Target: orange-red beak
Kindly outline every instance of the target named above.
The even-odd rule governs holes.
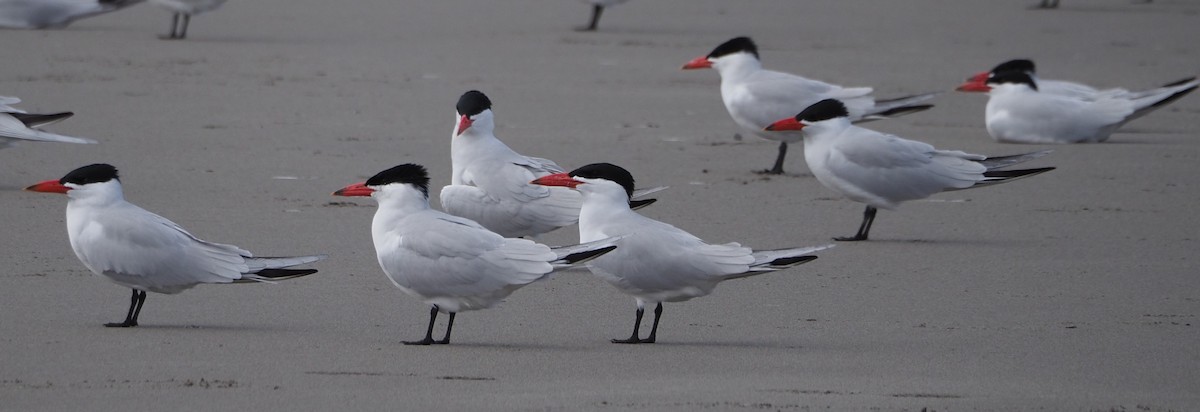
[[[60,183],[59,180],[47,180],[27,187],[25,190],[29,191],[49,193],[57,193],[66,194],[71,188],[65,186]]]
[[[979,76],[975,76],[956,88],[957,91],[968,92],[987,92],[991,90],[991,87],[986,84],[986,73],[983,73],[985,77],[981,80],[975,80]]]
[[[370,188],[365,185],[364,181],[359,183],[355,183],[347,186],[332,193],[332,195],[336,196],[359,197],[369,197],[375,190]]]
[[[802,129],[806,126],[794,118],[787,118],[773,123],[765,128],[766,131],[797,131]]]
[[[702,56],[694,59],[688,62],[682,66],[683,70],[699,69],[712,68],[712,63],[708,60],[707,56]]]
[[[535,179],[530,183],[547,186],[557,186],[570,188],[574,188],[583,183],[574,179],[567,173],[559,173],[545,176]]]
[[[966,79],[969,82],[984,82],[989,78],[990,72],[981,72],[974,75]]]
[[[462,134],[466,129],[470,128],[473,122],[467,115],[462,115],[459,121],[456,133],[456,136]]]

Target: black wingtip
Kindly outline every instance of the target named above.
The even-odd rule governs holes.
[[[872,115],[877,116],[891,118],[928,110],[935,106],[931,104],[922,104],[920,105],[914,105],[897,107],[878,113]]]
[[[793,266],[809,262],[817,259],[817,256],[805,255],[806,256],[787,257],[779,258],[774,260],[769,263],[769,266],[774,267],[786,267]]]
[[[23,123],[27,127],[33,128],[53,123],[72,117],[75,114],[72,112],[61,112],[63,113],[43,114],[15,113],[10,113],[10,115]]]
[[[1150,106],[1155,108],[1163,106],[1169,104],[1190,93],[1197,89],[1198,86],[1193,86],[1185,89],[1175,93],[1162,100],[1157,102]]]
[[[1009,180],[1017,178],[1031,176],[1057,169],[1054,167],[1047,167],[1043,168],[1026,169],[1012,170],[991,170],[984,173],[984,177],[1005,180]]]
[[[568,264],[573,264],[593,259],[616,249],[616,246],[608,246],[606,247],[569,254],[560,260]]]
[[[1197,79],[1195,76],[1183,79],[1162,85],[1161,87],[1172,87],[1182,85],[1193,81]]]
[[[265,269],[254,274],[258,276],[269,279],[279,280],[295,278],[314,274],[319,271],[315,269]]]
[[[629,205],[631,209],[635,210],[643,208],[655,203],[659,199],[640,199],[638,200],[633,200],[629,201]]]

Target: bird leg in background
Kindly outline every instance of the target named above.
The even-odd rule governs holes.
[[[430,319],[426,335],[424,339],[419,341],[403,341],[402,343],[406,345],[428,345],[433,344],[432,334],[435,322],[439,309],[437,305],[433,305],[430,312]],[[447,342],[448,338],[449,329],[447,335]]]
[[[190,21],[190,14],[184,14],[183,17],[182,27],[181,28],[177,38],[180,39],[184,39],[186,36],[186,32],[188,28]]]
[[[603,6],[596,4],[598,5],[593,5],[593,11],[589,25],[577,28],[578,31],[595,31],[597,28],[599,20],[604,8]]]
[[[623,340],[619,339],[612,339],[611,343],[632,344],[642,343],[638,336],[639,331],[641,322],[644,314],[644,308],[639,301],[639,305],[636,312],[635,325],[631,337]]]
[[[834,240],[839,241],[860,241],[867,240],[869,232],[877,211],[875,207],[868,205],[865,210],[863,220],[855,236],[851,237],[835,237]]]
[[[117,323],[107,323],[103,326],[110,327],[134,327],[138,325],[137,320],[140,314],[140,312],[146,298],[146,292],[135,289],[132,289],[132,293],[130,305],[126,318],[123,322]]]
[[[663,308],[662,302],[659,302],[656,307],[654,312],[655,316],[653,323],[651,332],[648,338],[640,340],[640,343],[655,343],[656,339],[656,335],[657,329]]]
[[[456,314],[455,312],[449,312],[449,319],[447,327],[446,332],[443,339],[438,341],[432,343],[439,344],[449,344],[451,332]]]
[[[787,151],[788,144],[785,142],[781,142],[778,151],[778,156],[772,168],[768,170],[764,170],[759,173],[766,174],[783,174],[783,165],[784,161]]]
[[[168,34],[164,36],[160,36],[161,39],[173,39],[177,38],[177,29],[179,22],[180,13],[173,13],[172,22],[170,28],[170,30]]]

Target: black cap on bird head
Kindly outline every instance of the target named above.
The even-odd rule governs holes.
[[[429,179],[427,171],[423,166],[416,164],[409,163],[396,166],[378,173],[365,182],[365,186],[381,186],[394,183],[411,184],[415,186],[428,198],[428,189]]]
[[[1006,72],[1014,72],[1035,73],[1035,65],[1031,60],[1025,59],[1015,59],[1000,64],[994,67],[990,72],[994,74]]]
[[[474,116],[492,107],[490,99],[484,94],[476,90],[472,90],[463,94],[457,102],[456,109],[458,113],[469,117]]]
[[[840,117],[848,117],[848,112],[846,106],[838,100],[834,99],[824,99],[806,108],[801,112],[795,116],[795,120],[800,121],[814,122],[832,119]]]
[[[577,168],[569,173],[570,176],[594,179],[598,178],[612,181],[622,186],[625,190],[628,196],[631,198],[634,190],[634,179],[631,173],[619,166],[609,163],[594,163]]]
[[[714,48],[707,57],[710,58],[717,58],[740,52],[746,52],[754,55],[757,60],[759,56],[756,44],[748,37],[742,36],[731,39]]]
[[[69,183],[80,185],[106,182],[112,180],[119,180],[117,169],[112,165],[100,163],[84,166],[76,169],[68,173],[58,181],[64,185]]]

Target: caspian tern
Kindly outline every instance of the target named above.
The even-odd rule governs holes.
[[[794,114],[823,99],[835,98],[846,102],[853,121],[858,122],[894,117],[929,109],[933,105],[915,104],[929,99],[939,93],[928,93],[885,100],[876,100],[870,87],[845,88],[840,86],[787,73],[763,69],[755,43],[749,37],[737,37],[718,46],[707,55],[695,58],[683,66],[683,70],[715,68],[721,77],[721,95],[726,109],[737,124],[764,139],[780,141],[778,156],[773,167],[764,173],[781,174],[788,144],[801,140],[800,133],[764,133],[763,129],[774,121]]]
[[[620,167],[605,162],[581,167],[570,172],[543,176],[533,181],[537,184],[572,188],[582,192],[584,200],[579,223],[581,243],[619,236],[616,250],[589,263],[588,267],[593,273],[625,293],[635,297],[637,306],[633,335],[626,339],[613,339],[612,343],[654,343],[662,311],[662,302],[680,302],[710,294],[720,282],[762,274],[787,268],[816,259],[811,253],[828,248],[833,245],[811,247],[756,251],[736,243],[710,244],[674,226],[640,215],[627,207],[634,185],[632,174]],[[639,339],[639,329],[647,303],[655,305],[655,317],[649,336],[644,339]]]
[[[990,135],[997,141],[1011,143],[1075,143],[1104,142],[1114,132],[1126,123],[1164,106],[1195,90],[1200,84],[1193,78],[1155,89],[1140,92],[1100,94],[1093,98],[1082,98],[1042,92],[1040,86],[1029,74],[1019,71],[1007,71],[996,74],[981,82],[974,77],[958,89],[969,91],[987,91],[989,98],[985,111],[985,124]]]
[[[142,2],[144,0],[0,0],[0,28],[31,29],[64,28],[75,21],[84,18],[119,10],[126,7]]]
[[[150,0],[153,4],[166,9],[171,12],[173,16],[170,33],[164,36],[160,36],[161,39],[172,40],[186,38],[186,34],[190,21],[191,16],[214,10],[221,6],[227,0]]]
[[[1027,74],[1036,83],[1038,92],[1088,100],[1094,100],[1109,97],[1129,98],[1133,99],[1161,93],[1161,89],[1177,86],[1193,81],[1195,77],[1188,78],[1165,84],[1158,88],[1135,92],[1122,88],[1098,89],[1091,86],[1075,82],[1059,80],[1042,79],[1037,76],[1035,64],[1031,60],[1025,59],[1014,59],[997,65],[990,71],[982,72],[968,78],[964,84],[959,86],[957,90],[967,92],[985,92],[989,89],[986,85],[986,80],[1000,73],[1013,72],[1019,72]]]
[[[768,131],[785,130],[800,131],[804,134],[805,158],[814,175],[823,185],[854,201],[867,204],[862,223],[854,236],[833,238],[839,241],[854,241],[867,240],[877,209],[895,210],[901,202],[924,198],[940,192],[995,185],[1053,170],[1053,167],[1016,170],[996,170],[1043,156],[1051,151],[1044,151],[1001,157],[990,157],[958,151],[938,150],[926,143],[914,141],[852,125],[845,105],[834,99],[826,99],[811,106],[793,117],[778,121],[767,127]]]
[[[584,2],[592,5],[592,14],[590,19],[590,23],[586,26],[582,26],[575,29],[578,31],[595,31],[597,28],[598,22],[605,8],[626,2],[627,0],[581,0]]]
[[[285,269],[294,266],[324,260],[324,255],[289,257],[254,257],[251,253],[236,246],[209,242],[197,238],[175,223],[126,201],[116,168],[107,164],[93,164],[73,170],[60,179],[44,181],[25,188],[30,191],[67,194],[66,222],[70,243],[75,254],[89,270],[133,291],[127,316],[123,322],[104,324],[109,327],[136,327],[147,292],[175,294],[202,283],[228,283],[269,282],[294,278],[316,273],[316,269]]]
[[[93,144],[98,143],[94,140],[50,133],[37,128],[58,122],[73,116],[73,112],[66,112],[47,114],[31,114],[9,105],[19,103],[20,99],[14,97],[0,96],[0,148],[7,147],[18,141],[65,142],[63,143]]]
[[[581,200],[579,193],[563,188],[534,185],[529,182],[537,177],[565,171],[552,160],[520,155],[494,136],[494,118],[491,101],[484,93],[473,90],[462,94],[456,106],[456,125],[451,140],[452,182],[440,192],[440,202],[447,213],[472,220],[505,237],[533,236],[575,223],[578,219]],[[635,196],[634,207],[645,207],[656,200],[639,198],[664,188],[657,187],[639,191]]]
[[[373,197],[379,205],[372,222],[372,236],[379,264],[389,279],[401,290],[431,305],[429,326],[423,340],[403,343],[423,345],[448,344],[456,312],[483,309],[490,307],[523,286],[547,277],[552,272],[580,264],[614,249],[612,239],[578,245],[554,248],[525,239],[503,237],[471,220],[443,213],[430,208],[428,200],[428,176],[423,166],[412,164],[403,164],[378,173],[363,183],[352,184],[336,191],[333,195]],[[450,317],[444,338],[436,341],[431,337],[438,312],[448,313]]]

